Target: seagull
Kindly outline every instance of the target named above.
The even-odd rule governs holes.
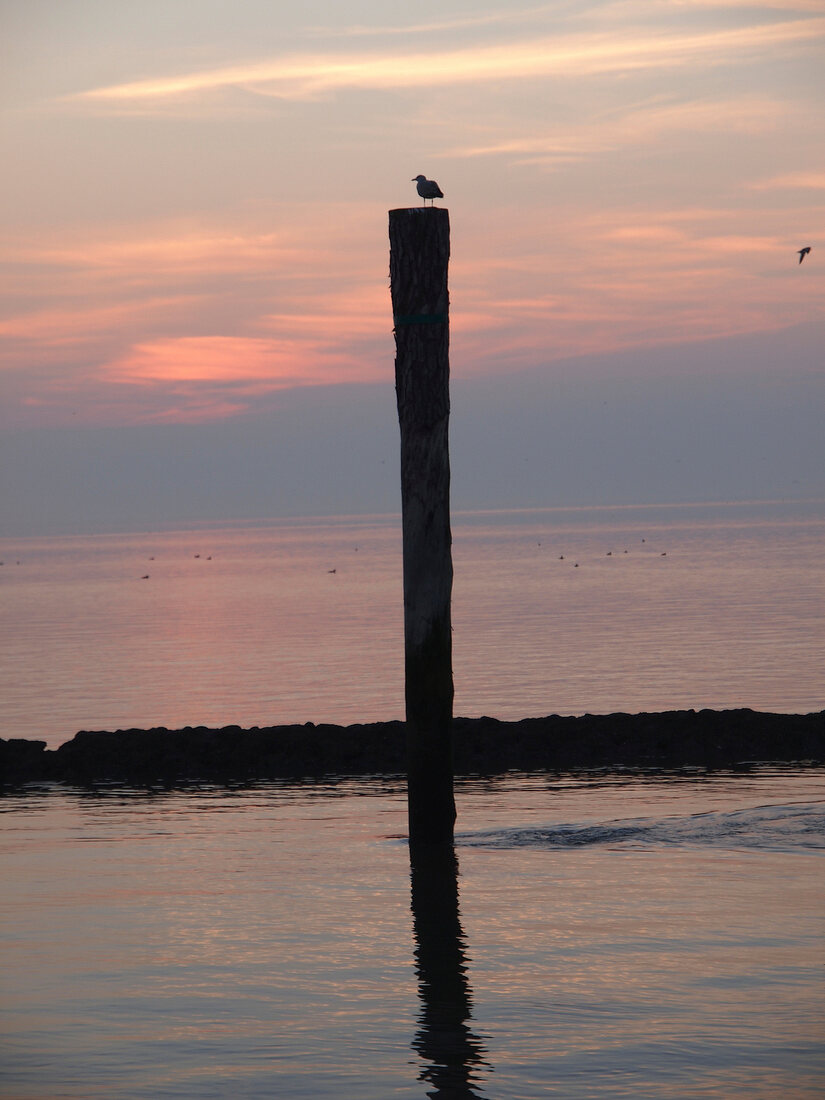
[[[428,180],[424,175],[420,174],[411,181],[417,183],[417,192],[424,200],[424,204],[426,207],[426,200],[431,199],[431,205],[435,197],[444,198],[443,194],[436,181]]]
[[[799,250],[798,249],[799,259],[799,263],[801,264],[806,256],[811,252],[811,246],[806,246]]]

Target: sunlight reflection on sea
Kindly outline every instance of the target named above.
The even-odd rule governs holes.
[[[28,790],[0,800],[0,872],[3,876],[2,1094],[22,1100],[50,1097],[117,1100],[334,1097],[532,1100],[555,1095],[566,1099],[814,1100],[825,1073],[822,965],[825,771],[787,768],[738,775],[649,777],[517,775],[458,783],[458,867],[451,856],[409,868],[403,787],[394,781],[156,792]],[[579,831],[579,844],[557,843],[558,837]]]
[[[145,534],[5,541],[2,547],[2,737],[41,738],[56,746],[79,730],[164,726],[377,721],[404,717],[400,520],[396,517],[342,518]],[[461,514],[454,516],[454,662],[457,714],[512,719],[540,715],[740,707],[791,713],[823,709],[821,674],[825,616],[825,503],[789,503],[586,509]]]

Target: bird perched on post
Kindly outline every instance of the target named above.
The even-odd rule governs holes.
[[[431,204],[435,197],[443,198],[443,194],[437,183],[432,180],[428,180],[424,175],[420,174],[411,181],[417,183],[417,192],[424,200],[424,204],[426,207],[426,200],[430,198]]]
[[[811,246],[806,246],[799,250],[798,249],[799,259],[799,263],[801,264],[806,256],[811,252]]]

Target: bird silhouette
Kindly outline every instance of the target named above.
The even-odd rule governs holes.
[[[811,246],[806,246],[799,250],[798,249],[799,259],[799,263],[801,264],[806,256],[811,252]]]
[[[417,191],[420,197],[424,199],[424,206],[426,206],[426,200],[431,199],[431,205],[435,197],[444,198],[443,194],[437,183],[432,180],[428,180],[424,175],[419,174],[411,181],[417,183]]]

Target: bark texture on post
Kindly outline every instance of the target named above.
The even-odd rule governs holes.
[[[441,208],[414,208],[389,211],[391,292],[396,346],[396,389],[401,441],[405,654],[409,831],[411,844],[452,842],[455,815],[451,742],[453,695],[451,632],[452,567],[449,492],[450,480],[448,437],[449,408],[449,344],[448,301],[449,211]]]

